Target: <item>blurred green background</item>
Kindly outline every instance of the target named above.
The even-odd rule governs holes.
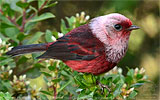
[[[124,72],[122,73],[126,74],[127,68],[126,66],[133,67],[131,68],[136,68],[137,66],[142,67],[144,67],[146,71],[146,74],[152,82],[153,80],[153,84],[147,84],[140,88],[140,92],[138,96],[137,97],[138,100],[157,100],[159,95],[159,64],[160,58],[159,47],[160,25],[158,24],[160,21],[159,14],[159,10],[160,6],[158,0],[99,0],[101,1],[95,0],[85,0],[87,1],[79,0],[59,0],[57,5],[53,8],[44,9],[39,13],[43,13],[47,11],[51,12],[55,14],[56,18],[43,21],[39,23],[38,24],[32,32],[41,31],[46,31],[46,29],[60,31],[60,25],[61,19],[64,19],[66,15],[67,17],[74,16],[74,15],[83,11],[92,18],[99,16],[105,15],[111,13],[120,13],[126,16],[130,19],[132,20],[133,24],[137,25],[138,26],[142,28],[140,29],[132,32],[129,43],[129,48],[127,53],[123,60],[119,63],[118,67],[123,67]],[[37,6],[35,2],[37,1],[33,2],[33,6]]]

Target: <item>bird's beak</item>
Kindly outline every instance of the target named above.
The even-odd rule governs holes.
[[[129,31],[138,29],[141,28],[135,25],[131,25],[129,28],[126,29]]]

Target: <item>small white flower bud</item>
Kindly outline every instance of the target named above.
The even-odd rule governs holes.
[[[122,74],[120,73],[122,73],[122,69],[120,68],[118,68],[118,73]]]
[[[54,41],[56,41],[56,38],[53,36],[50,38]]]
[[[49,60],[45,60],[46,63],[49,63]]]
[[[21,90],[21,88],[17,88],[17,90]]]
[[[27,81],[25,82],[27,86],[28,85],[30,84],[30,81]]]
[[[34,97],[31,99],[36,100],[38,100]]]
[[[9,70],[9,75],[11,75],[13,71],[14,70]]]
[[[131,88],[125,93],[129,94],[135,89],[133,88]]]
[[[23,75],[23,80],[26,79],[26,75]]]
[[[126,96],[124,94],[123,98],[126,99]]]
[[[130,88],[130,91],[133,91],[134,89],[135,88]]]
[[[79,13],[76,13],[76,17],[79,17]]]
[[[90,16],[88,14],[85,18],[86,21],[89,20]]]
[[[128,86],[125,84],[123,84],[123,88],[126,88]]]
[[[85,16],[85,12],[81,12],[81,17],[84,17]]]
[[[140,70],[140,74],[144,74],[145,73],[145,69],[142,67]]]
[[[42,87],[41,87],[37,90],[40,91],[41,91]]]
[[[5,67],[3,65],[1,68],[3,72],[5,68]]]
[[[63,36],[65,34],[61,33],[58,33],[58,36],[59,38]]]
[[[8,65],[7,70],[10,70],[10,66],[9,67]]]
[[[13,77],[13,82],[16,82],[17,80],[17,76],[15,74]]]
[[[135,73],[138,73],[139,69],[136,67],[135,69]]]
[[[9,52],[13,47],[8,47]]]
[[[21,76],[23,75],[19,76],[19,80],[23,81],[21,80],[23,80],[23,76]]]
[[[26,91],[26,88],[23,88],[23,91]]]
[[[2,44],[2,39],[0,37],[0,44]]]

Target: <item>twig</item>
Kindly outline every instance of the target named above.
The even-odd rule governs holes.
[[[22,25],[20,31],[23,32],[24,32],[24,27],[26,23],[26,12],[24,8],[23,12],[23,16]]]
[[[57,87],[53,86],[54,94],[54,100],[56,100],[57,96],[57,93],[56,88]]]

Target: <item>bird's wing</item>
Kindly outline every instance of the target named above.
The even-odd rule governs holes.
[[[37,58],[51,58],[63,60],[91,60],[99,56],[99,53],[103,51],[103,46],[101,42],[95,37],[94,36],[91,31],[88,27],[87,23],[86,25],[80,26],[80,27],[73,30],[64,36],[60,38],[55,42],[49,46],[46,52],[39,57]]]

